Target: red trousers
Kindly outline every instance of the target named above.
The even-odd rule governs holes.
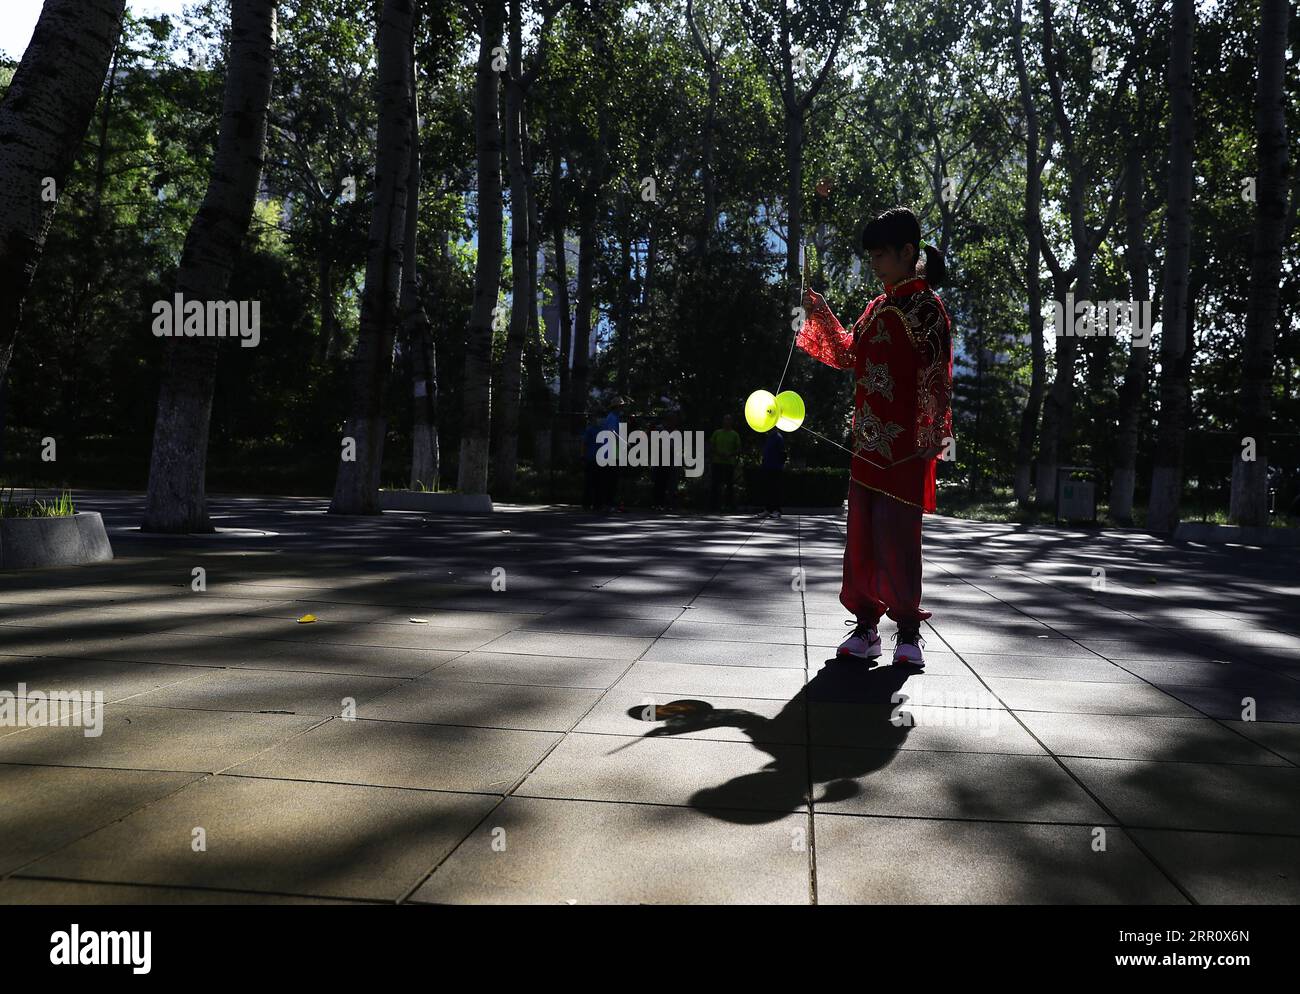
[[[932,615],[921,609],[922,579],[921,540],[922,510],[852,481],[849,489],[846,548],[844,553],[841,604],[859,620],[873,625],[884,615],[905,627],[916,625]]]

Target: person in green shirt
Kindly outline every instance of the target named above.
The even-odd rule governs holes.
[[[726,505],[734,510],[734,486],[735,468],[741,442],[740,435],[733,429],[733,420],[731,415],[724,415],[722,427],[713,431],[710,440],[711,482],[711,508],[715,510],[722,508],[721,500],[723,487],[726,491]]]

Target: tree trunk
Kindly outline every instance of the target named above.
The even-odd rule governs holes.
[[[594,146],[589,144],[586,151],[587,169],[582,186],[579,207],[579,251],[577,281],[577,305],[575,317],[571,407],[569,428],[574,439],[582,434],[589,400],[588,376],[592,326],[592,312],[595,308],[594,279],[598,246],[596,224],[607,174],[607,146],[610,129],[605,105],[603,101],[598,110],[598,134]],[[606,49],[603,35],[597,35],[593,44],[598,57],[603,57]],[[566,450],[571,451],[575,446],[567,445]]]
[[[1245,335],[1243,383],[1240,396],[1239,427],[1241,439],[1254,438],[1255,460],[1244,461],[1239,450],[1234,458],[1231,486],[1230,521],[1239,525],[1260,526],[1268,525],[1268,445],[1275,338],[1277,328],[1281,264],[1287,220],[1287,190],[1288,152],[1284,89],[1289,0],[1262,0],[1262,18],[1259,36],[1256,119],[1257,139],[1256,222]]]
[[[1148,530],[1171,533],[1178,523],[1182,486],[1183,458],[1187,418],[1191,351],[1189,293],[1194,142],[1192,71],[1195,18],[1195,0],[1174,0],[1170,67],[1169,72],[1171,116],[1170,139],[1169,198],[1166,224],[1167,242],[1162,307],[1160,410],[1147,519]]]
[[[1072,309],[1066,307],[1072,273],[1075,301],[1087,302],[1091,292],[1091,261],[1097,246],[1087,222],[1086,201],[1089,185],[1083,158],[1078,154],[1064,103],[1064,88],[1056,58],[1050,0],[1042,0],[1043,59],[1068,175],[1067,199],[1071,238],[1075,261],[1068,274],[1054,273],[1054,291],[1064,317],[1062,332],[1072,328],[1074,317]],[[1047,391],[1037,466],[1036,504],[1041,508],[1054,506],[1059,464],[1068,458],[1073,422],[1075,398],[1074,378],[1079,339],[1070,332],[1056,336],[1054,378]]]
[[[22,314],[22,306],[33,279],[63,186],[89,126],[121,28],[125,0],[46,0],[29,44],[0,106],[0,382],[4,381]]]
[[[476,139],[478,186],[478,244],[474,294],[467,336],[463,377],[463,411],[458,470],[458,490],[468,494],[486,494],[488,481],[490,432],[493,312],[497,304],[502,257],[501,139],[498,106],[499,74],[493,67],[494,51],[501,43],[504,26],[504,0],[483,0],[476,87]]]
[[[528,299],[529,303],[524,360],[525,366],[525,387],[521,418],[525,424],[532,426],[534,469],[539,472],[549,469],[551,452],[550,433],[552,396],[543,371],[543,339],[540,329],[538,290],[539,282],[538,264],[542,233],[535,180],[535,164],[533,146],[525,119],[524,140],[524,166],[529,188]]]
[[[596,236],[596,217],[599,188],[589,182],[584,189],[579,208],[579,242],[577,284],[577,303],[575,316],[569,428],[570,434],[580,434],[588,403],[588,365],[594,301],[594,272],[597,247]]]
[[[254,211],[265,152],[267,114],[272,82],[276,14],[274,0],[233,0],[231,7],[231,35],[221,127],[207,192],[187,234],[175,287],[186,301],[223,300]],[[165,364],[157,409],[143,530],[163,532],[212,531],[206,512],[205,474],[215,374],[220,338],[166,338]]]
[[[1131,525],[1135,482],[1136,456],[1139,438],[1139,418],[1149,369],[1150,353],[1149,343],[1141,346],[1131,342],[1129,357],[1119,395],[1118,430],[1115,443],[1114,462],[1108,517],[1123,525]],[[1126,169],[1126,207],[1127,261],[1133,300],[1137,306],[1150,299],[1150,287],[1144,230],[1142,147],[1138,140],[1129,145]]]
[[[521,0],[510,0],[509,55],[510,74],[505,85],[506,156],[509,171],[512,278],[511,311],[498,387],[495,392],[496,403],[493,421],[495,440],[493,482],[500,498],[507,498],[514,487],[517,467],[523,352],[526,339],[530,301],[528,251],[530,218],[528,185],[523,162],[523,135],[524,95],[521,82],[522,68]]]
[[[400,297],[401,323],[407,347],[412,386],[412,456],[409,486],[413,489],[425,488],[435,491],[438,487],[436,420],[433,404],[432,334],[422,295],[422,283],[419,276],[419,202],[421,183],[418,90],[415,76],[414,53],[412,48],[410,71],[411,108],[409,169],[407,187],[408,204],[405,217],[403,261]]]
[[[1017,0],[1015,11],[1015,44],[1013,48],[1023,107],[1027,122],[1025,208],[1026,255],[1025,274],[1028,299],[1028,319],[1031,344],[1031,382],[1026,405],[1021,417],[1014,481],[1014,496],[1021,505],[1029,503],[1031,470],[1046,377],[1046,356],[1042,321],[1041,268],[1041,168],[1039,144],[1039,122],[1020,38],[1023,31],[1022,0]]]
[[[411,54],[414,13],[412,0],[384,0],[378,31],[378,126],[376,160],[376,187],[368,240],[368,253],[357,344],[352,362],[352,414],[344,429],[344,436],[355,441],[355,459],[340,461],[330,513],[340,514],[378,514],[378,495],[386,425],[384,411],[395,335],[398,328],[404,245],[406,237],[409,187],[413,117]]]
[[[800,278],[799,259],[802,242],[802,204],[804,124],[802,111],[797,102],[787,99],[785,116],[786,130],[785,157],[788,177],[787,188],[787,240],[786,281],[789,307],[800,306],[799,294]]]
[[[469,330],[465,338],[464,403],[460,433],[460,461],[455,485],[464,494],[486,494],[491,428],[491,340],[502,256],[500,185],[500,119],[498,110],[499,74],[493,67],[493,49],[500,45],[506,19],[503,0],[484,0],[478,45],[478,76],[474,94],[474,128],[478,160],[478,257],[474,270],[474,297],[469,314]]]
[[[623,202],[625,211],[619,237],[619,268],[618,275],[616,328],[618,352],[617,357],[617,377],[619,393],[624,395],[629,391],[631,345],[634,337],[633,328],[633,309],[631,295],[632,280],[631,205],[625,196]]]
[[[555,258],[554,264],[555,300],[557,309],[559,358],[559,410],[562,423],[568,417],[571,407],[572,331],[567,266],[566,239],[566,225],[567,207],[563,195],[561,168],[561,154],[558,149],[553,151],[551,169],[551,194],[550,217]],[[554,141],[555,132],[552,128],[551,133]]]
[[[320,354],[323,359],[332,358],[335,354],[337,323],[334,302],[334,287],[332,249],[327,235],[319,250],[317,262],[318,270],[318,288],[321,330]]]

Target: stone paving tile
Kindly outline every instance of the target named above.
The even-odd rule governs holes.
[[[774,644],[802,646],[805,640],[803,627],[766,624],[730,624],[698,621],[688,612],[689,620],[675,620],[663,633],[663,637],[669,639],[680,639]]]
[[[809,705],[811,742],[815,745],[850,746],[880,750],[911,749],[936,752],[999,753],[1045,756],[1046,752],[1007,710],[986,708],[945,708],[899,702],[888,714],[871,705],[812,701]]]
[[[1241,764],[1159,763],[1129,760],[1066,758],[1061,761],[1111,809],[1124,824],[1133,827],[1231,832],[1252,832],[1300,835],[1300,768]]]
[[[1259,719],[1252,721],[1231,720],[1222,722],[1223,724],[1296,764],[1300,766],[1300,723],[1292,722],[1276,722]]]
[[[639,598],[631,599],[615,597],[604,594],[591,593],[547,611],[545,617],[552,619],[571,618],[598,618],[602,617],[642,619],[671,622],[686,610],[687,600],[682,598],[659,600]]]
[[[19,684],[25,684],[28,692],[39,690],[45,692],[74,689],[89,693],[102,692],[105,703],[110,703],[167,686],[202,678],[217,671],[209,668],[145,663],[115,660],[84,660],[53,657],[0,656],[0,690],[18,694]]]
[[[1057,755],[1176,762],[1244,763],[1262,765],[1285,765],[1285,761],[1208,718],[1073,714],[1034,712],[1019,712],[1020,719]]]
[[[259,669],[283,669],[395,677],[414,677],[422,675],[458,656],[457,650],[412,649],[372,646],[363,647],[325,643],[304,643],[269,640],[159,634],[143,636],[119,643],[99,653],[105,658],[199,666]]]
[[[521,796],[670,804],[755,812],[735,818],[763,820],[804,809],[807,774],[805,750],[802,746],[768,742],[757,745],[699,739],[640,738],[570,733],[524,781],[514,793]]]
[[[723,666],[797,668],[803,670],[805,663],[805,651],[803,645],[786,645],[702,640],[698,639],[658,639],[640,659],[663,662],[679,662]]]
[[[120,658],[124,647],[142,638],[150,637],[134,633],[128,634],[98,631],[94,632],[11,627],[0,633],[0,658],[7,656],[52,656],[73,659],[107,659]]]
[[[696,623],[785,625],[802,626],[805,622],[803,606],[797,603],[772,604],[768,599],[748,599],[738,600],[728,597],[700,596],[691,601],[681,618]],[[840,624],[847,613],[840,613],[835,623]]]
[[[986,677],[988,684],[1009,708],[1018,711],[1039,711],[1082,714],[1104,714],[1196,717],[1198,712],[1160,689],[1143,683],[1103,683],[1092,681],[1049,680],[1000,677]]]
[[[893,647],[887,635],[882,644],[883,654],[874,661],[859,660],[854,657],[841,657],[836,653],[837,645],[822,645],[811,643],[807,649],[811,669],[820,669],[829,666],[846,666],[873,669],[892,666]],[[925,665],[921,673],[932,676],[961,676],[971,678],[975,674],[956,654],[932,650],[928,645],[925,649]],[[911,673],[919,672],[903,663],[899,669]]]
[[[495,804],[492,798],[468,794],[220,776],[199,782],[146,809],[98,831],[25,868],[29,875],[106,883],[159,884],[326,897],[396,901],[417,884]],[[194,827],[205,829],[207,850],[196,854],[190,846]]]
[[[273,670],[223,669],[204,673],[192,679],[133,697],[129,702],[136,706],[204,709],[220,711],[281,712],[327,717],[340,714],[351,700],[358,713],[364,713],[376,700],[408,682],[400,679]]]
[[[1210,717],[1239,722],[1247,707],[1247,700],[1253,701],[1255,722],[1300,723],[1300,692],[1288,692],[1284,689],[1277,690],[1271,689],[1259,694],[1228,688],[1203,687],[1187,687],[1163,684],[1160,688],[1163,692]]]
[[[813,803],[817,812],[976,820],[1060,822],[1100,825],[1114,823],[1051,758],[1044,756],[987,754],[888,749],[814,747],[810,748],[813,778],[827,794]]]
[[[341,905],[372,903],[310,897],[261,894],[255,892],[125,884],[103,884],[72,881],[35,879],[16,876],[0,882],[0,905],[67,905],[84,907],[121,905],[142,906],[165,905]]]
[[[1053,657],[1018,654],[976,654],[963,652],[960,657],[972,670],[984,679],[992,679],[1000,677],[1062,681],[1141,684],[1142,680],[1125,668],[1096,657]]]
[[[804,673],[801,669],[735,666],[711,666],[686,663],[641,660],[635,663],[611,689],[611,696],[618,692],[640,695],[644,692],[694,696],[711,700],[713,696],[738,698],[747,697],[788,701],[801,692],[805,684]]]
[[[1147,663],[1164,662],[1227,664],[1243,669],[1264,669],[1268,664],[1292,664],[1296,658],[1294,650],[1277,648],[1243,647],[1230,638],[1208,642],[1193,643],[1189,640],[1174,638],[1162,641],[1145,643],[1088,641],[1082,645],[1106,658],[1127,663],[1132,660]]]
[[[1300,904],[1300,838],[1197,832],[1134,830],[1133,835],[1199,904]]]
[[[132,770],[82,769],[71,767],[14,765],[0,762],[0,794],[5,800],[0,806],[0,877],[196,780],[199,774]],[[0,892],[0,904],[6,897]]]
[[[502,794],[506,793],[563,736],[547,732],[386,721],[334,719],[230,769],[229,773],[257,777]]]
[[[652,638],[662,635],[672,622],[666,620],[601,616],[590,616],[584,617],[572,614],[557,617],[552,613],[531,619],[514,627],[519,631],[587,635],[604,635]]]
[[[1096,658],[1095,654],[1086,647],[1067,638],[1061,637],[1029,637],[959,634],[943,638],[953,651],[963,655],[976,654],[1034,655],[1046,658]]]
[[[481,647],[493,652],[551,656],[562,655],[576,658],[633,660],[641,656],[653,643],[654,639],[617,636],[565,634],[514,631],[494,638]]]
[[[506,799],[412,896],[412,901],[464,904],[809,904],[809,861],[806,842],[808,815],[791,813],[755,823],[733,821],[734,812],[709,812],[683,807],[544,799],[514,796]],[[493,848],[494,838],[505,838],[505,849]]]
[[[1258,695],[1272,692],[1281,695],[1294,695],[1297,688],[1296,682],[1257,666],[1237,663],[1218,663],[1206,660],[1152,660],[1122,659],[1119,664],[1137,676],[1158,686],[1176,686],[1238,689],[1251,691]]]
[[[562,655],[549,656],[517,653],[474,651],[459,656],[435,671],[438,679],[459,680],[482,683],[601,689],[607,688],[629,669],[629,661],[621,659],[574,658]]]
[[[436,675],[402,683],[398,688],[359,707],[358,716],[365,719],[549,731],[569,731],[600,697],[600,689],[477,683],[440,677]]]
[[[187,621],[164,627],[167,634],[212,637],[238,637],[299,643],[323,643],[343,645],[463,651],[480,647],[508,629],[458,628],[406,622],[405,626],[389,624],[331,622],[322,620],[305,624],[285,619],[242,616],[238,618],[205,619],[198,621]]]
[[[823,813],[815,814],[818,904],[1186,904],[1186,900],[1150,860],[1119,830],[1108,831],[1106,852],[1094,852],[1092,826],[1001,824],[905,818],[860,817]]]
[[[141,707],[113,703],[102,708],[102,730],[100,735],[85,735],[94,728],[68,724],[37,727],[0,738],[0,762],[88,767],[107,769],[164,770],[201,773],[215,773],[303,732],[321,719],[308,716]],[[83,717],[91,725],[92,711]]]

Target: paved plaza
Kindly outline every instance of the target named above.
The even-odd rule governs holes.
[[[78,509],[102,511],[118,558],[102,565],[0,574],[0,689],[12,718],[52,691],[102,692],[105,704],[0,726],[0,903],[400,902],[421,903],[1300,903],[1300,572],[1295,551],[1174,545],[1138,531],[1096,533],[926,517],[926,672],[833,659],[847,617],[837,601],[843,513],[784,517],[592,515],[565,509],[501,506],[492,515],[328,517],[322,499],[213,498],[215,537],[162,538],[135,534],[140,495],[83,494]]]

